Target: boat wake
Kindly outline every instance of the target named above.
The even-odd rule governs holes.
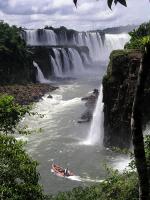
[[[63,178],[65,178],[73,181],[84,182],[85,182],[100,183],[104,181],[105,180],[91,179],[90,177],[86,178],[83,178],[79,176],[73,175],[75,176],[63,176]],[[54,175],[55,175],[59,177],[62,177],[62,176],[56,173],[55,172],[52,168],[51,171]]]
[[[89,178],[91,177],[85,178],[83,178],[79,176],[69,176],[71,177],[66,177],[69,179],[74,181],[85,182],[89,182],[98,183],[103,182],[103,180],[93,179]]]

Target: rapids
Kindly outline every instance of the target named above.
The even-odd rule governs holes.
[[[102,88],[101,88],[95,109],[92,123],[84,123],[80,124],[77,122],[81,115],[86,109],[85,105],[81,98],[86,96],[95,88],[99,88],[102,83],[102,78],[106,70],[109,55],[112,50],[120,48],[122,49],[124,45],[129,39],[129,35],[125,33],[114,35],[116,34],[105,34],[105,37],[98,32],[86,32],[76,33],[70,41],[66,35],[59,37],[51,30],[44,30],[37,31],[39,30],[25,30],[26,34],[25,38],[28,45],[39,46],[53,45],[52,49],[53,53],[49,55],[50,61],[52,65],[55,79],[49,80],[45,79],[44,76],[37,63],[33,63],[38,71],[37,77],[39,82],[44,83],[48,83],[54,81],[54,84],[59,86],[59,88],[51,93],[52,98],[48,98],[49,94],[47,94],[38,102],[34,104],[33,111],[43,115],[42,119],[39,115],[32,116],[26,115],[24,119],[22,120],[21,125],[28,125],[28,129],[33,131],[32,135],[24,136],[15,136],[19,139],[27,141],[26,149],[31,156],[39,162],[38,170],[39,170],[41,176],[40,183],[42,183],[45,192],[54,194],[60,191],[66,191],[78,186],[87,186],[96,182],[100,182],[106,178],[107,174],[104,165],[105,164],[121,170],[126,166],[129,160],[127,156],[122,155],[113,152],[108,149],[103,148],[103,115],[102,92]],[[65,178],[55,176],[51,171],[51,166],[53,162],[65,168],[68,167],[76,176]],[[68,45],[74,45],[79,46],[85,45],[89,50],[89,55],[75,48]],[[54,45],[66,45],[66,47],[60,47]]]
[[[126,156],[111,152],[109,149],[101,149],[100,143],[93,145],[85,145],[84,142],[87,138],[90,127],[90,123],[78,124],[77,122],[81,114],[84,112],[85,108],[84,102],[81,101],[81,97],[85,96],[95,88],[99,88],[101,81],[101,76],[98,74],[103,74],[105,67],[101,66],[101,70],[95,74],[90,72],[86,75],[72,80],[63,80],[58,83],[59,87],[60,88],[50,94],[54,97],[49,99],[47,93],[41,101],[35,104],[33,111],[44,115],[43,119],[38,116],[26,116],[22,123],[27,124],[30,130],[37,130],[37,134],[36,132],[22,138],[20,139],[27,140],[26,149],[31,156],[39,162],[39,166],[38,168],[41,175],[40,183],[42,183],[44,187],[44,191],[47,193],[56,193],[60,191],[66,191],[78,186],[87,186],[97,182],[100,182],[105,179],[106,175],[104,164],[106,164],[113,167],[122,169],[128,160]],[[51,171],[51,166],[53,161],[63,167],[67,167],[74,172],[75,176],[68,178],[56,177]],[[120,164],[120,158],[121,157],[122,161]],[[42,130],[38,132],[39,128]]]

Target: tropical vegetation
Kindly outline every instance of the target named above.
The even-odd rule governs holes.
[[[27,49],[25,42],[21,36],[21,31],[22,29],[15,26],[10,26],[2,21],[0,21],[0,83],[2,84],[21,83],[32,81],[33,77],[33,72],[32,59],[30,54]]]
[[[131,37],[130,41],[125,45],[125,48],[128,49],[138,49],[144,51],[145,45],[150,44],[150,22],[146,23],[142,23],[144,24],[140,25],[138,29],[136,29],[129,33],[129,34]]]
[[[37,162],[31,159],[25,151],[23,147],[23,143],[16,140],[11,134],[15,132],[19,121],[29,110],[27,107],[23,107],[15,103],[13,97],[9,96],[1,96],[0,99],[0,199],[5,200],[40,200],[48,198],[43,195],[42,187],[38,183],[39,179],[39,175],[37,171]],[[126,170],[121,174],[117,171],[109,170],[109,177],[102,183],[86,188],[76,188],[69,192],[60,193],[56,196],[50,196],[49,199],[56,200],[65,200],[69,199],[72,200],[81,199],[94,200],[98,199],[107,200],[138,200],[138,188],[140,183],[133,160],[131,167],[132,170]],[[17,55],[19,66],[24,65],[23,61],[29,57],[25,44],[20,35],[20,29],[14,26],[10,27],[7,23],[0,22],[0,56],[1,54],[0,63],[8,56],[13,60],[12,58]],[[131,37],[130,42],[126,46],[126,48],[135,48],[142,49],[144,53],[145,47],[150,46],[150,23],[141,26],[136,30],[130,33]],[[150,137],[147,135],[145,142],[145,151],[147,164],[148,174],[150,174]],[[108,0],[108,5],[111,9],[112,4],[118,2],[126,6],[126,0]],[[6,74],[10,75],[9,72],[11,68],[8,63],[6,70]],[[74,0],[75,5],[77,5],[77,0]],[[133,113],[137,110],[133,107]],[[137,168],[137,163],[135,160],[135,164]],[[145,58],[146,62],[148,57]],[[134,115],[133,118],[135,121]],[[140,163],[141,166],[143,163]]]
[[[17,28],[16,26],[10,26],[2,21],[1,23],[0,21],[0,52],[2,53],[7,52],[9,55],[9,53],[13,53],[19,55],[19,58],[22,59],[22,58],[26,52],[26,45],[24,40],[22,39],[20,34],[21,28]]]
[[[36,169],[37,167],[37,162],[32,160],[26,152],[24,148],[23,142],[17,140],[11,135],[18,132],[17,127],[18,123],[26,113],[29,113],[29,108],[31,107],[26,106],[22,106],[16,103],[15,102],[13,96],[2,95],[4,96],[0,96],[0,199],[4,200],[8,199],[17,200],[32,200],[30,199],[40,200],[44,198],[42,191],[42,187],[38,184],[39,179],[39,175]],[[25,131],[19,129],[19,133],[25,133]]]

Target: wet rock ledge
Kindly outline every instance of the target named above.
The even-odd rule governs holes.
[[[15,97],[15,101],[18,103],[22,105],[27,105],[33,102],[35,102],[39,101],[44,94],[48,92],[50,92],[58,88],[58,87],[53,86],[45,84],[29,84],[25,85],[12,85],[0,86],[0,95],[7,94],[7,95],[11,95]]]
[[[96,102],[98,98],[99,93],[98,89],[94,89],[92,93],[93,94],[91,94],[88,96],[82,98],[81,100],[85,102],[86,110],[82,115],[80,119],[79,121],[78,119],[78,123],[82,123],[89,122],[91,121],[93,116],[93,112],[95,107]]]

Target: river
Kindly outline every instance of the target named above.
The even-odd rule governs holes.
[[[43,185],[45,193],[50,194],[54,194],[60,191],[66,191],[79,186],[88,186],[97,182],[100,182],[106,178],[107,174],[104,165],[106,164],[114,168],[121,170],[127,165],[128,161],[127,156],[121,155],[104,148],[101,149],[99,145],[86,145],[84,142],[88,136],[91,124],[89,123],[78,123],[79,118],[86,108],[85,106],[85,102],[81,101],[81,98],[86,96],[95,88],[100,88],[103,75],[106,70],[106,66],[100,65],[98,67],[75,78],[66,78],[54,81],[54,84],[59,86],[59,88],[51,93],[53,98],[48,98],[48,93],[38,102],[34,104],[32,112],[33,111],[43,115],[43,117],[37,116],[26,116],[21,123],[28,125],[28,128],[34,132],[30,135],[26,136],[19,136],[16,138],[20,139],[27,140],[26,149],[29,154],[39,163],[38,169],[40,173],[40,183]],[[71,178],[64,178],[54,175],[51,171],[51,166],[53,162],[63,167],[67,167],[76,174]]]

